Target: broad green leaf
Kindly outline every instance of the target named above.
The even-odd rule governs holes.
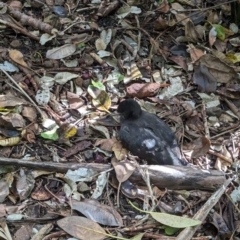
[[[201,221],[192,219],[190,218],[182,217],[169,214],[165,213],[150,212],[149,214],[157,221],[165,225],[176,228],[182,228],[194,226],[201,224]]]

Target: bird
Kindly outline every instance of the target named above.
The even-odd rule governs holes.
[[[141,109],[140,105],[133,99],[127,99],[119,103],[117,110],[118,114],[120,114],[120,129],[118,134],[119,138],[122,143],[123,147],[129,150],[133,155],[145,160],[150,164],[157,165],[176,165],[185,166],[189,164],[186,161],[182,159],[181,153],[174,133],[169,126],[156,115],[152,113],[147,112]]]

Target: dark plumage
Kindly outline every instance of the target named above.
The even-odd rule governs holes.
[[[120,120],[121,124],[119,135],[121,141],[124,147],[131,151],[133,155],[135,155],[142,159],[145,159],[149,164],[168,165],[188,165],[185,161],[181,159],[181,153],[176,140],[175,135],[168,125],[167,125],[160,119],[154,114],[143,111],[138,103],[132,99],[127,99],[120,103],[117,110],[121,116]]]

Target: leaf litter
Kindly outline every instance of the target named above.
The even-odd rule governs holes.
[[[0,98],[1,197],[0,212],[2,218],[0,234],[2,239],[67,239],[71,236],[80,239],[104,239],[108,237],[127,239],[157,239],[168,235],[177,236],[181,239],[193,239],[197,236],[206,237],[239,236],[239,225],[234,217],[238,212],[234,205],[238,203],[239,182],[236,178],[240,154],[240,114],[239,47],[238,26],[236,15],[237,1],[221,1],[221,3],[165,0],[161,1],[71,1],[22,2],[15,0],[7,3],[0,2],[1,45],[0,52],[0,70],[2,75]],[[167,123],[175,133],[186,161],[199,170],[160,167],[147,168],[143,159],[137,159],[123,147],[118,139],[119,119],[115,114],[119,102],[128,97],[135,98],[144,109],[157,115]],[[140,209],[149,209],[151,217],[140,215]],[[138,210],[126,202],[130,198],[138,206]],[[45,221],[56,222],[63,231]],[[223,195],[222,185],[227,188],[227,194]],[[21,222],[25,228],[15,225],[16,221]],[[224,173],[232,177],[225,182]],[[192,227],[193,231],[188,233],[188,226],[201,225]],[[189,194],[182,194],[179,190],[184,190]],[[208,191],[217,191],[211,195]],[[168,185],[168,191],[163,191]]]

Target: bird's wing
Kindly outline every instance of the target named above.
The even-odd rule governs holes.
[[[164,145],[159,138],[157,138],[151,129],[146,128],[137,126],[136,124],[132,123],[133,124],[123,125],[122,124],[119,134],[120,139],[125,147],[131,151],[134,155],[138,156],[143,159],[149,160],[150,159],[156,158],[156,153],[161,153],[164,149]]]
[[[154,114],[144,112],[144,115],[147,116],[143,119],[149,119],[149,122],[144,121],[144,125],[148,127],[154,134],[160,138],[160,139],[165,141],[165,146],[168,146],[172,151],[178,158],[182,158],[181,152],[176,138],[175,134],[169,126],[163,121]]]
[[[151,129],[154,134],[162,139],[163,139],[170,145],[175,144],[177,143],[176,138],[174,133],[168,125],[156,115],[151,113],[145,112],[144,110],[144,112],[145,117],[143,118],[148,120],[146,121],[145,119],[144,124],[143,122],[145,129],[146,127],[150,129]]]

